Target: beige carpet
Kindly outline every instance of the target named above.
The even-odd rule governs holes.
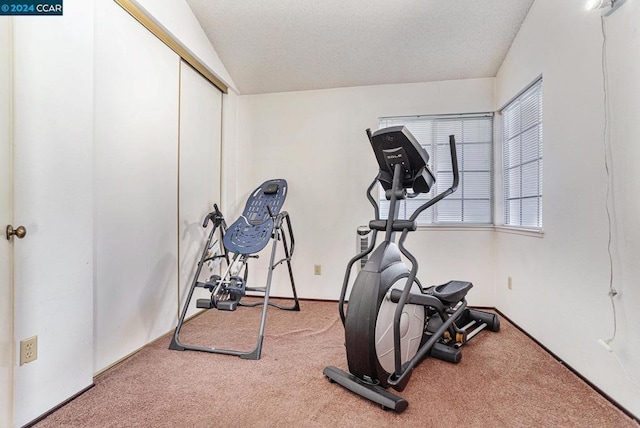
[[[301,312],[288,312],[270,308],[262,357],[259,361],[243,360],[237,357],[189,351],[168,351],[169,335],[162,338],[96,379],[96,386],[37,424],[37,428],[54,427],[368,427],[389,426],[422,427],[639,427],[636,423],[503,318],[500,333],[484,332],[465,346],[461,363],[456,365],[433,359],[426,360],[415,370],[407,388],[401,395],[409,401],[409,408],[402,414],[384,411],[378,406],[328,381],[321,373],[327,364],[346,368],[342,328],[335,303],[303,301]],[[211,310],[185,324],[181,338],[184,343],[248,350],[254,348],[261,308],[240,308],[235,313],[227,313]]]

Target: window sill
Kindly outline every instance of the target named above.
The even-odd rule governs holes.
[[[462,224],[437,224],[433,225],[424,225],[418,226],[418,230],[428,230],[432,231],[436,230],[441,231],[492,231],[496,229],[493,225],[485,224],[475,224],[477,225],[470,224],[466,225]]]
[[[535,237],[540,238],[544,237],[544,231],[540,230],[508,226],[498,226],[492,225],[478,224],[476,225],[422,225],[417,228],[418,231],[494,231],[500,233],[504,233]]]
[[[544,238],[544,231],[541,229],[532,229],[519,227],[509,226],[494,226],[494,230],[497,232],[502,233],[514,234],[518,235],[535,237],[540,238]]]

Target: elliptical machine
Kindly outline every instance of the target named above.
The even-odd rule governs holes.
[[[429,156],[405,126],[394,126],[371,133],[367,128],[367,134],[379,166],[379,173],[367,190],[367,198],[374,207],[375,217],[368,225],[374,233],[368,249],[351,259],[347,266],[339,301],[339,313],[345,329],[345,343],[349,373],[332,366],[326,367],[323,372],[329,379],[362,396],[381,405],[383,409],[391,409],[399,413],[407,409],[408,403],[404,398],[389,392],[386,388],[404,391],[413,370],[421,361],[430,356],[458,364],[461,358],[460,348],[485,328],[495,332],[499,331],[500,323],[497,315],[468,308],[465,297],[473,283],[465,281],[453,281],[424,289],[417,278],[418,261],[404,246],[407,234],[418,229],[416,220],[421,213],[455,191],[458,185],[459,173],[454,135],[449,136],[449,144],[454,182],[449,188],[418,207],[408,220],[398,220],[399,201],[429,192],[435,183],[435,178],[427,165]],[[390,204],[387,220],[380,220],[379,207],[371,193],[379,181]],[[345,298],[352,265],[373,251],[372,256],[355,279],[345,312]],[[385,233],[384,241],[373,252],[379,230]],[[403,261],[402,254],[411,262],[410,270]],[[394,236],[397,232],[402,233],[396,245]]]

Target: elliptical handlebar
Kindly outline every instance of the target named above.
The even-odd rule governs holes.
[[[372,182],[368,188],[366,194],[368,199],[374,208],[375,221],[380,219],[379,210],[379,206],[375,199],[371,194],[371,190],[375,189],[377,182],[377,176]]]
[[[449,138],[450,150],[452,162],[453,174],[454,178],[453,183],[451,187],[453,193],[457,189],[459,182],[459,168],[457,156],[457,152],[455,140],[455,136],[450,134]]]
[[[433,205],[456,191],[459,184],[459,168],[458,164],[456,144],[454,135],[449,135],[449,141],[453,178],[453,184],[447,189],[416,209],[408,221],[415,221],[422,212]]]
[[[400,344],[400,320],[403,309],[410,293],[410,287],[405,287],[397,303],[393,326],[394,336],[394,346],[395,372],[390,375],[388,382],[392,385],[397,385],[404,381],[413,368],[418,362],[419,358],[413,358],[409,364],[403,366],[401,361]],[[453,178],[452,186],[428,201],[417,209],[414,212],[407,223],[410,224],[416,220],[420,213],[441,200],[455,192],[459,183],[459,170],[457,158],[457,153],[454,135],[449,135],[449,141]],[[402,254],[408,259],[411,264],[411,269],[407,281],[411,285],[416,278],[418,267],[418,261],[404,246],[404,242],[410,229],[405,227],[398,242],[398,246]],[[430,343],[429,347],[433,346],[434,341]]]

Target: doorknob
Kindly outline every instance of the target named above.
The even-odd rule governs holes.
[[[15,235],[17,238],[22,239],[26,234],[26,229],[24,226],[20,226],[15,229],[11,225],[7,225],[6,230],[6,236],[7,240],[10,240],[12,235]]]

